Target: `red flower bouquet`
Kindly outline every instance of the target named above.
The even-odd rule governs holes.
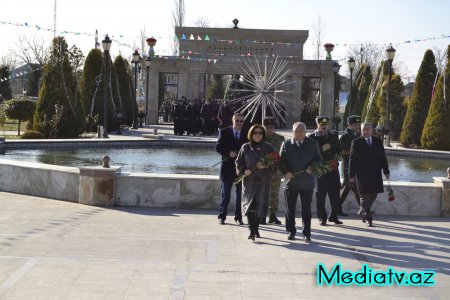
[[[257,165],[262,165],[267,168],[278,165],[279,161],[280,163],[281,158],[277,152],[271,152],[259,160]],[[247,177],[249,175],[241,175],[243,176],[239,176],[234,182],[236,184],[240,183],[243,179]],[[256,169],[258,168],[256,167],[251,169],[252,172]]]
[[[388,201],[390,201],[390,202],[395,200],[395,196],[392,188],[391,187],[389,181],[388,184],[387,190],[388,194]]]

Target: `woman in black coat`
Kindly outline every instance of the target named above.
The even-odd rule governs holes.
[[[238,176],[246,175],[242,182],[243,186],[243,191],[242,208],[243,214],[247,216],[250,232],[249,239],[255,240],[255,236],[260,237],[258,229],[259,225],[259,220],[267,215],[269,205],[271,170],[271,166],[264,165],[261,161],[268,154],[275,151],[271,145],[265,142],[265,130],[261,125],[255,124],[250,129],[248,133],[248,140],[251,141],[242,146],[235,162]]]

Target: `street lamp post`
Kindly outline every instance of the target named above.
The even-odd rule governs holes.
[[[388,61],[389,66],[388,73],[388,85],[386,115],[386,123],[385,121],[386,130],[390,130],[390,120],[389,122],[390,116],[390,106],[391,88],[392,68],[392,63],[395,56],[396,50],[392,47],[392,43],[386,50],[385,52],[387,61]],[[390,146],[390,136],[388,132],[386,140],[386,146]]]
[[[138,65],[141,59],[140,55],[137,49],[133,54],[132,62],[134,63],[135,72],[134,81],[135,92],[134,95],[134,102],[132,105],[133,120],[131,129],[138,129],[136,118],[135,106],[137,105],[137,79],[138,75],[137,73],[138,69]]]
[[[349,69],[350,69],[350,85],[349,102],[349,111],[348,115],[352,115],[351,107],[352,93],[352,88],[353,72],[355,65],[355,61],[353,57],[350,57],[348,61],[347,61]]]
[[[104,85],[104,99],[103,128],[103,138],[109,138],[107,128],[107,121],[108,117],[107,113],[108,93],[108,63],[109,51],[111,47],[112,42],[108,35],[106,35],[104,40],[102,42],[102,47],[104,51],[105,68],[104,79],[103,77]]]
[[[147,45],[149,46],[148,55],[148,56],[145,62],[146,68],[146,81],[147,86],[146,91],[146,96],[145,117],[145,124],[148,125],[148,104],[149,84],[149,69],[153,59],[154,59],[155,53],[154,48],[153,48],[156,44],[157,40],[153,37],[151,37],[146,39]]]
[[[337,79],[337,75],[341,66],[336,60],[333,65],[334,81],[334,97],[333,106],[333,120],[334,130],[336,130],[336,121],[335,117],[336,109],[336,103],[338,98],[339,93],[337,92],[339,91],[338,86]]]
[[[148,102],[149,84],[149,70],[151,63],[152,62],[151,57],[147,57],[146,61],[145,59],[146,71],[146,91],[145,116],[145,125],[149,125],[148,122]]]

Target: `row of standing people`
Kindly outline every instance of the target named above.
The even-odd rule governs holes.
[[[222,129],[215,149],[222,155],[221,180],[221,201],[218,218],[221,224],[225,223],[232,187],[237,176],[246,174],[242,184],[236,184],[236,202],[235,221],[243,225],[242,214],[246,215],[250,230],[250,240],[260,236],[258,229],[260,223],[265,222],[269,210],[269,223],[281,224],[275,214],[278,209],[278,193],[280,185],[280,178],[284,177],[284,195],[286,203],[286,229],[289,233],[289,240],[295,239],[296,234],[295,217],[295,209],[298,196],[300,195],[302,210],[302,229],[303,237],[307,242],[311,242],[311,209],[312,197],[316,188],[316,208],[320,225],[325,226],[328,222],[342,224],[337,215],[345,215],[342,211],[342,204],[347,196],[349,190],[353,190],[360,207],[359,216],[372,227],[372,213],[370,209],[378,193],[383,192],[381,169],[388,179],[389,171],[383,146],[380,139],[372,136],[372,127],[370,123],[362,123],[363,136],[359,134],[360,117],[352,115],[347,119],[349,126],[339,141],[337,133],[328,129],[328,117],[317,117],[317,129],[307,138],[305,124],[300,122],[294,124],[292,138],[285,141],[283,137],[274,132],[275,122],[273,118],[265,118],[262,125],[253,125],[248,132],[242,128],[244,117],[240,114],[234,114],[232,126]],[[281,159],[278,171],[272,167],[263,166],[259,163],[266,154],[273,151],[279,151]],[[344,192],[340,195],[341,186],[337,160],[343,154]],[[335,166],[331,171],[321,175],[317,180],[313,170],[320,165]],[[331,204],[331,211],[328,215],[325,208],[325,199],[328,194]]]
[[[241,101],[233,101],[216,99],[192,100],[184,99],[180,101],[174,101],[170,108],[170,113],[174,126],[174,134],[177,135],[190,134],[194,135],[202,134],[206,136],[216,134],[217,130],[230,126],[233,114],[241,108],[245,102]],[[284,111],[282,108],[281,117],[277,119],[276,118],[278,127],[283,127],[285,123],[283,119]],[[256,110],[253,120],[261,120],[261,110]],[[251,122],[249,117],[245,121],[245,126],[248,127],[258,122]],[[167,116],[164,121],[168,121]],[[268,115],[272,112],[269,110]]]
[[[216,133],[217,130],[231,125],[231,119],[234,111],[239,108],[237,103],[229,103],[229,101],[211,100],[207,99],[201,100],[188,100],[187,99],[180,101],[174,101],[170,109],[171,118],[174,124],[174,134],[177,135],[189,134],[196,135],[201,134],[208,136]]]

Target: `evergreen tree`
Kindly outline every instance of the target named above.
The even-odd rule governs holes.
[[[401,79],[401,75],[393,75],[391,79],[391,86],[390,109],[390,117],[389,122],[391,131],[391,135],[392,139],[397,140],[399,139],[402,128],[402,126],[406,113],[405,99],[401,95],[404,89],[404,85]],[[384,104],[384,110],[379,110],[384,112],[380,119],[381,124],[385,124],[386,112],[385,108],[387,103],[387,76],[386,79],[385,84],[383,87],[382,100]]]
[[[38,64],[29,64],[31,70],[29,74],[27,74],[27,84],[26,88],[27,94],[28,96],[37,97],[38,97],[39,91],[39,86],[42,75],[43,74],[42,65]]]
[[[246,95],[246,93],[242,91],[238,91],[236,90],[243,89],[248,89],[240,80],[240,74],[236,74],[229,77],[231,78],[229,79],[225,90],[225,94],[224,99],[231,100],[236,99],[242,97]]]
[[[355,114],[355,106],[357,98],[358,88],[359,83],[360,85],[361,77],[361,73],[362,75],[361,68],[359,69],[358,69],[353,78],[354,78],[352,83],[351,84],[351,93],[348,95],[343,117],[345,121],[349,115],[354,114]],[[351,109],[351,112],[349,112],[349,109]]]
[[[409,102],[407,113],[404,121],[400,140],[403,145],[415,145],[419,146],[425,121],[427,117],[431,101],[433,87],[437,71],[435,61],[435,57],[432,50],[428,49],[425,53],[424,57],[417,75],[411,100]]]
[[[77,87],[73,71],[68,56],[68,47],[64,37],[56,37],[53,40],[49,59],[43,70],[42,84],[39,93],[39,97],[36,110],[34,116],[34,129],[40,131],[48,138],[74,138],[80,135],[85,130],[85,121],[83,105],[76,96],[76,91]]]
[[[357,71],[357,77],[352,89],[352,114],[362,116],[363,107],[369,92],[370,84],[372,80],[372,76],[370,66],[364,65]],[[344,113],[343,119],[346,120],[349,115],[348,108],[348,101]]]
[[[447,62],[445,71],[439,78],[427,117],[422,134],[421,143],[424,148],[429,149],[450,151],[450,140],[447,135],[450,131],[450,54],[450,44],[447,50]]]
[[[367,112],[365,116],[365,121],[370,122],[375,126],[379,124],[383,124],[381,118],[382,112],[380,111],[380,107],[379,102],[381,102],[380,98],[382,98],[383,89],[383,85],[387,77],[388,73],[388,63],[385,63],[385,61],[382,61],[378,70],[378,76],[376,81],[376,85],[372,86],[375,90],[373,92],[374,94],[371,102],[370,99],[371,91],[368,96],[369,98],[367,102]]]
[[[373,78],[371,70],[369,65],[363,65],[361,72],[360,81],[360,82],[358,86],[357,99],[353,113],[354,114],[361,116],[363,112],[363,108],[367,97],[369,94],[370,85],[372,81]]]
[[[217,74],[213,74],[212,77],[212,82],[210,86],[208,86],[207,93],[207,98],[216,99],[223,99],[225,94],[225,88],[224,75]]]
[[[10,75],[10,70],[8,66],[4,65],[3,65],[1,66],[0,67],[0,79],[6,78],[7,80],[0,82],[0,95],[1,93],[0,102],[1,102],[5,100],[8,100],[12,98],[12,92],[10,87],[10,83],[8,79]]]
[[[126,119],[126,124],[132,124],[133,120],[132,107],[133,103],[135,106],[135,110],[137,113],[137,105],[134,101],[134,96],[132,84],[132,80],[131,69],[129,63],[119,54],[115,59],[113,65],[114,65],[115,75],[117,79],[118,87],[119,92],[121,101],[120,105],[121,109],[121,113]]]

